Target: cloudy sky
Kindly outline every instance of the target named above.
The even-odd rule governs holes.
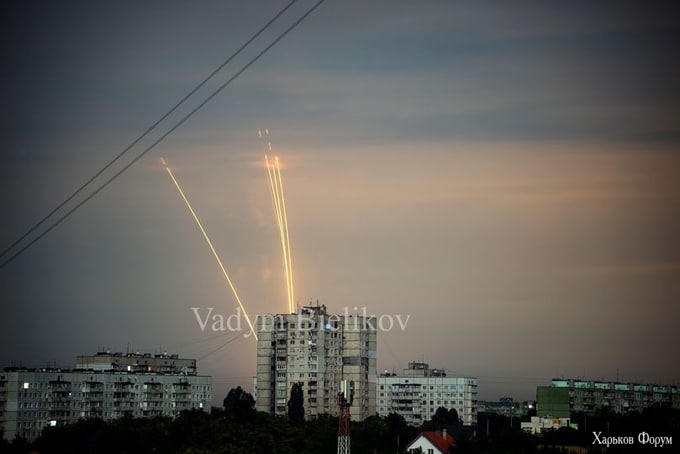
[[[75,356],[100,350],[171,351],[200,359],[199,370],[214,377],[216,403],[237,383],[250,388],[255,369],[255,342],[238,334],[202,331],[190,307],[230,316],[237,306],[203,238],[158,159],[168,160],[220,254],[250,314],[282,312],[287,309],[280,247],[257,128],[267,128],[282,163],[297,303],[324,303],[333,311],[365,307],[370,314],[410,316],[407,327],[378,334],[378,368],[399,371],[409,361],[422,359],[453,374],[480,377],[479,398],[534,398],[535,386],[560,376],[680,384],[679,336],[680,270],[680,71],[678,13],[669,3],[575,2],[327,1],[288,36],[124,174],[0,271],[0,364],[72,366]],[[132,142],[281,9],[286,0],[220,2],[10,2],[0,17],[0,227],[0,246],[3,250]],[[105,175],[120,169],[235,73],[314,3],[299,0],[287,14]]]

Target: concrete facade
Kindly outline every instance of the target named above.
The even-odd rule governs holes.
[[[396,413],[404,417],[408,424],[418,426],[424,422],[431,419],[439,407],[456,410],[464,425],[475,425],[477,421],[477,379],[470,377],[448,377],[443,369],[430,369],[428,363],[416,362],[411,362],[401,375],[385,373],[378,376],[377,405],[379,416],[386,416],[390,413]]]
[[[571,379],[552,379],[552,386],[537,387],[537,415],[548,417],[569,417],[571,413],[578,412],[593,414],[602,410],[623,414],[634,412],[640,412],[644,409],[651,406],[680,409],[680,386],[614,382]]]
[[[324,306],[309,306],[301,308],[297,314],[275,314],[259,317],[257,325],[258,339],[256,377],[254,381],[254,393],[257,410],[280,416],[287,416],[287,404],[293,383],[303,383],[305,418],[312,419],[324,414],[338,415],[337,397],[343,380],[354,398],[350,411],[352,420],[360,421],[375,413],[376,351],[376,337],[375,322],[373,318],[357,314],[329,314]]]
[[[45,427],[72,423],[81,418],[97,418],[112,420],[128,415],[135,417],[167,416],[176,417],[184,410],[197,409],[210,410],[212,398],[212,377],[194,374],[120,371],[115,370],[49,369],[6,368],[0,375],[0,428],[5,439],[12,440],[16,434],[29,440],[37,438]]]
[[[187,375],[196,375],[196,359],[190,359],[180,358],[175,354],[157,354],[153,355],[149,353],[126,353],[105,351],[92,355],[80,355],[76,357],[76,369],[103,371],[145,373],[166,373],[175,374],[179,373]]]

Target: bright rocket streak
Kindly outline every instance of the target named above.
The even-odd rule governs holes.
[[[264,155],[270,184],[275,214],[279,228],[286,281],[286,286],[288,294],[288,305],[289,313],[295,312],[294,295],[290,246],[285,205],[285,201],[278,157],[275,157],[274,162],[270,162],[268,156]],[[271,149],[270,143],[268,142],[268,148]]]
[[[285,231],[285,235],[288,264],[288,274],[290,293],[290,299],[291,313],[295,312],[294,303],[294,291],[293,282],[292,265],[290,243],[288,229],[286,207],[283,186],[280,169],[279,159],[277,155],[275,158],[279,185],[283,218],[283,223]]]
[[[288,297],[288,306],[289,314],[291,311],[291,296],[289,275],[288,258],[287,249],[286,251],[283,221],[281,210],[281,201],[278,189],[278,183],[275,170],[273,168],[273,164],[270,163],[266,154],[265,156],[265,161],[267,165],[267,169],[269,178],[272,195],[273,204],[281,241],[282,251],[282,255],[284,267],[286,286]]]
[[[294,292],[290,243],[287,221],[287,216],[283,191],[283,187],[280,169],[280,164],[278,156],[275,156],[274,160],[270,161],[266,153],[265,159],[272,197],[273,206],[279,230],[281,243],[285,277],[285,283],[288,295],[288,305],[289,313],[295,313]],[[262,130],[258,129],[258,135],[262,140],[266,140],[266,150],[270,152],[272,151],[271,143],[268,139],[269,133],[268,129]]]
[[[258,339],[257,335],[252,324],[244,306],[241,301],[231,280],[224,266],[211,241],[191,205],[173,174],[171,170],[167,165],[163,158],[161,158],[161,162],[170,176],[173,182],[189,210],[197,224],[203,235],[218,264],[242,311],[253,335],[256,340]]]

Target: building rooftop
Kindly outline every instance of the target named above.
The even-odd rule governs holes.
[[[132,353],[112,352],[107,350],[98,352],[92,355],[77,355],[75,367],[60,367],[54,366],[42,367],[10,366],[2,369],[6,372],[52,372],[75,373],[81,372],[96,373],[127,373],[175,375],[196,375],[196,359],[180,358],[178,354],[169,354],[165,352],[161,354],[142,353],[138,352]]]

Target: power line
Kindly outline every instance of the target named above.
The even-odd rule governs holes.
[[[230,333],[227,331],[221,331],[216,334],[199,338],[188,340],[174,344],[167,345],[168,350],[177,350],[189,348],[196,345],[224,338],[224,337]]]
[[[239,339],[239,338],[243,338],[242,334],[238,332],[237,332],[235,336],[232,337],[218,347],[198,358],[197,361],[201,361],[207,357],[212,355],[223,349],[225,347],[232,342]]]
[[[326,0],[319,0],[299,18],[279,35],[268,45],[231,77],[162,135],[110,178],[100,185],[97,189],[55,221],[41,233],[0,264],[0,269],[2,269],[52,230],[117,178],[142,157],[151,150],[192,116],[258,60],[321,5]],[[57,211],[70,201],[95,179],[99,176],[136,144],[161,122],[173,112],[220,70],[234,58],[251,42],[255,39],[291,6],[298,0],[292,0],[236,52],[179,102],[159,120],[155,123],[96,174],[17,240],[1,253],[0,258],[6,254],[41,225]]]
[[[202,87],[216,74],[221,70],[236,57],[253,41],[258,37],[287,10],[298,0],[292,0],[269,21],[249,39],[235,52],[178,102],[158,120],[153,124],[94,175],[89,179],[27,231],[4,250],[0,255],[2,257],[45,222],[60,209],[69,202],[95,180],[146,136]]]

